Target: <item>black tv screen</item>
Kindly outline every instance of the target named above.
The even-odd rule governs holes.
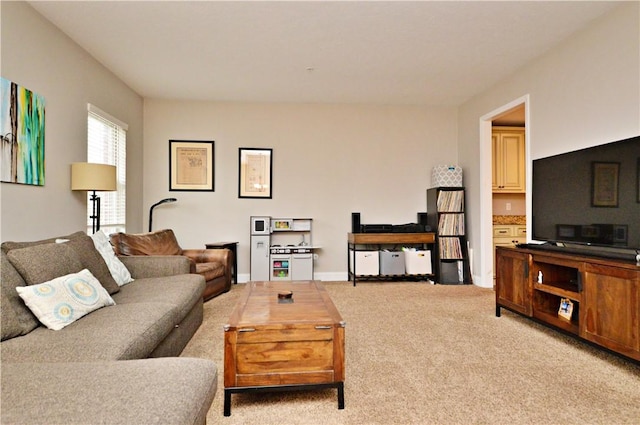
[[[532,236],[534,240],[573,245],[587,245],[612,248],[622,252],[640,250],[640,136],[539,159],[533,161],[532,190]]]

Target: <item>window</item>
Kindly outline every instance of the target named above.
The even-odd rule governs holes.
[[[117,178],[117,192],[97,192],[101,199],[100,212],[100,227],[108,234],[126,230],[126,133],[128,125],[118,120],[89,103],[88,108],[88,162],[115,165]],[[92,203],[88,200],[87,205],[88,211],[87,218],[92,214]],[[91,219],[87,220],[87,232],[91,233],[92,225]]]

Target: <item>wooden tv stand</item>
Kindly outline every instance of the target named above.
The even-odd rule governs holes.
[[[500,316],[501,308],[505,308],[561,330],[632,359],[640,362],[640,266],[632,261],[610,259],[539,249],[496,247],[496,316]],[[570,320],[561,317],[558,312],[562,298],[568,298],[574,306]],[[539,282],[539,272],[542,272],[542,283]]]

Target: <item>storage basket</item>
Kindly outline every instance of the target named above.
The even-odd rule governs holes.
[[[380,258],[379,259],[380,274],[385,276],[394,275],[405,275],[405,265],[404,252],[400,251],[380,251],[379,254]]]
[[[354,265],[356,275],[361,276],[375,276],[379,274],[379,256],[378,251],[356,251],[354,257],[354,251],[350,249],[351,261],[350,271],[354,273]]]
[[[406,274],[417,275],[432,274],[431,250],[405,250],[404,253]]]
[[[461,167],[452,165],[437,165],[433,167],[432,174],[432,187],[463,187],[463,172]]]

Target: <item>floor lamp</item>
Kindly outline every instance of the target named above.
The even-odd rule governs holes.
[[[150,232],[152,231],[152,227],[153,211],[156,206],[166,203],[176,202],[178,200],[175,198],[165,198],[151,206],[149,212],[149,224],[148,231]]]
[[[116,167],[112,165],[92,163],[71,163],[71,187],[72,191],[92,191],[90,199],[92,203],[92,214],[88,217],[92,219],[92,232],[95,233],[100,230],[100,197],[96,195],[97,191],[117,191]]]

